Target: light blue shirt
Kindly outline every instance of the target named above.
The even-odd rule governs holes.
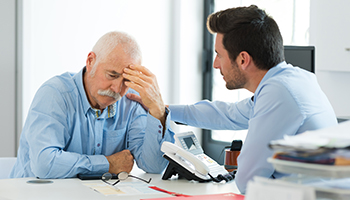
[[[108,156],[126,149],[130,150],[139,168],[151,173],[161,173],[167,164],[167,160],[162,157],[160,146],[163,141],[174,142],[174,134],[170,129],[170,117],[167,117],[165,133],[163,138],[163,127],[160,121],[145,111],[140,104],[130,100],[124,96],[118,101],[105,109],[102,113],[92,108],[89,103],[83,85],[83,70],[76,74],[65,73],[52,78],[42,85],[37,92],[31,105],[21,136],[17,159],[16,163],[9,177],[69,178],[74,177],[79,173],[84,174],[104,173],[109,171],[109,163],[105,156]],[[130,88],[128,92],[137,93]]]
[[[248,129],[248,133],[240,154],[238,158],[238,169],[235,180],[238,188],[243,193],[245,193],[247,182],[255,176],[269,177],[273,176],[277,178],[284,175],[276,172],[271,164],[266,160],[274,154],[268,145],[271,140],[281,139],[285,135],[293,135],[301,133],[305,131],[319,129],[336,125],[337,121],[334,111],[327,98],[320,88],[314,74],[282,62],[268,71],[255,91],[253,99],[249,98],[235,103],[230,103],[218,101],[211,102],[207,101],[201,101],[193,105],[174,105],[168,106],[172,113],[172,120],[187,124],[193,126],[207,129],[222,130],[237,130]]]

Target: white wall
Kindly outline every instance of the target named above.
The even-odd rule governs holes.
[[[51,77],[68,71],[77,73],[85,64],[86,57],[99,37],[108,31],[115,30],[124,31],[134,36],[140,45],[143,55],[143,65],[149,68],[157,77],[164,101],[168,104],[179,103],[192,103],[201,99],[201,69],[203,14],[203,2],[199,0],[188,1],[184,0],[106,0],[102,1],[92,0],[62,0],[58,1],[38,0],[24,0],[23,5],[23,75],[22,93],[23,97],[23,115],[22,119],[24,123],[31,101],[40,85]],[[173,129],[177,132],[192,130],[200,133],[197,129],[173,125]]]
[[[172,57],[172,61],[174,65],[173,73],[170,77],[173,85],[172,89],[173,97],[170,99],[169,104],[192,104],[202,99],[202,71],[203,39],[204,13],[203,15],[204,5],[202,0],[191,1],[185,0],[177,0],[175,9],[174,10],[174,25],[175,37],[173,38],[174,42],[175,51]],[[197,135],[200,143],[202,142],[202,134],[201,129],[188,126],[175,126],[172,126],[177,133],[181,132],[192,131]]]
[[[1,63],[0,67],[1,71],[0,76],[1,110],[0,121],[1,132],[0,134],[1,138],[0,141],[0,157],[7,157],[14,156],[16,151],[15,142],[15,115],[16,111],[15,102],[16,102],[15,95],[16,95],[15,91],[16,86],[15,82],[16,64],[16,2],[12,0],[1,0],[0,3],[0,57]]]
[[[84,66],[87,53],[91,50],[92,46],[101,35],[110,30],[121,30],[131,34],[139,41],[143,54],[144,60],[143,64],[152,70],[157,75],[165,103],[193,103],[201,99],[201,66],[203,18],[202,14],[203,0],[144,0],[106,0],[102,1],[92,0],[62,0],[58,1],[38,0],[19,0],[19,5],[23,4],[23,34],[23,39],[23,51],[16,54],[20,56],[23,52],[23,68],[16,69],[18,75],[24,74],[23,83],[19,85],[20,92],[17,96],[23,95],[23,118],[25,118],[28,108],[37,88],[46,80],[54,75],[60,74],[66,71],[78,71]],[[2,94],[6,94],[6,98],[2,98],[3,114],[0,120],[3,129],[0,144],[0,156],[14,156],[15,130],[15,85],[16,61],[15,0],[0,0],[0,21],[3,28],[0,33],[1,43],[0,50],[2,63],[0,77],[1,83],[0,88]],[[330,100],[338,116],[350,116],[349,96],[350,76],[350,71],[336,71],[322,68],[322,58],[341,62],[342,58],[322,56],[318,55],[319,48],[316,44],[316,72],[320,85]],[[347,0],[337,0],[336,4],[340,4],[340,7],[333,8],[325,3],[334,2],[329,0],[311,0],[310,43],[316,42],[315,37],[327,32],[336,35],[337,31],[328,29],[327,24],[314,13],[320,6],[328,11],[322,13],[327,19],[341,12],[343,16],[348,6],[341,6]],[[176,132],[192,130],[200,134],[199,130],[183,126],[173,126]],[[350,40],[346,38],[333,37],[329,40],[336,40],[341,42]],[[348,31],[348,26],[339,23],[339,29]],[[322,31],[313,32],[315,25],[322,27]],[[21,121],[18,130],[18,136],[23,123]],[[21,62],[16,64],[21,67]],[[337,21],[331,21],[334,25]],[[21,105],[17,105],[20,111]],[[16,59],[21,61],[22,57]],[[344,16],[345,20],[349,18]]]
[[[24,113],[23,118],[25,119],[30,103],[36,91],[41,84],[52,76],[61,74],[67,71],[74,72],[78,72],[81,68],[85,66],[86,57],[99,37],[108,32],[114,30],[124,31],[134,36],[139,43],[143,54],[143,65],[147,66],[152,72],[156,74],[165,100],[168,102],[172,95],[168,89],[171,85],[169,78],[169,72],[174,66],[169,60],[173,51],[173,47],[172,43],[173,31],[170,21],[172,20],[172,7],[173,1],[153,0],[144,1],[140,0],[106,0],[102,1],[90,0],[62,0],[58,1],[36,0],[27,0],[23,2],[24,4],[24,28],[23,32],[24,38],[23,46],[24,58],[23,64],[24,80],[23,85]]]
[[[140,44],[143,55],[143,65],[147,66],[157,77],[165,103],[192,103],[201,99],[201,77],[202,31],[203,22],[202,18],[203,0],[130,0],[126,1],[120,0],[62,0],[58,1],[50,0],[0,0],[0,20],[1,24],[0,39],[0,56],[2,63],[0,77],[0,91],[2,95],[1,103],[3,113],[0,118],[2,130],[0,144],[0,156],[15,156],[22,127],[35,92],[42,83],[51,77],[68,71],[77,72],[84,66],[86,57],[97,39],[105,33],[112,30],[119,30],[127,32],[134,36]],[[197,130],[189,127],[173,125],[175,132],[191,130]]]

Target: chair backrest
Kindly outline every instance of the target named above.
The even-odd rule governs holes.
[[[15,157],[0,157],[0,179],[5,179],[9,178],[10,173],[15,163],[17,158]]]

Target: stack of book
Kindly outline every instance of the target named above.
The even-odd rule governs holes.
[[[279,140],[271,141],[269,145],[275,152],[273,157],[274,159],[306,163],[318,164],[327,165],[346,166],[350,166],[350,120],[339,124],[338,126],[314,131],[310,131],[294,136],[285,136],[285,139]]]
[[[271,141],[269,145],[274,151],[273,157],[268,159],[268,162],[272,163],[276,171],[289,174],[298,174],[298,176],[288,176],[283,178],[284,180],[306,186],[310,186],[315,189],[317,198],[336,199],[350,199],[350,121],[346,121],[341,123],[334,127],[314,131],[310,131],[294,136],[285,136],[284,139]]]

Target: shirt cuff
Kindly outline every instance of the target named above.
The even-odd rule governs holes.
[[[109,163],[107,159],[104,155],[93,155],[88,157],[91,163],[92,167],[92,173],[105,173],[109,171]]]
[[[163,138],[163,130],[166,132],[164,134],[164,138],[165,138],[167,131],[168,133],[171,126],[170,125],[171,120],[169,116],[170,116],[170,111],[166,106],[165,110],[166,114],[165,128],[163,129],[163,126],[160,121],[160,120],[156,119],[158,118],[153,117],[148,111],[147,118],[147,129],[149,129],[149,130],[145,132],[148,133],[146,132],[152,133],[156,132],[158,136],[157,137],[158,141],[161,141]]]
[[[185,109],[186,106],[184,105],[169,105],[169,107],[168,107],[170,111],[169,112],[171,111],[171,115],[168,116],[171,116],[171,120],[174,121],[182,123],[186,122],[185,121],[184,117]]]

